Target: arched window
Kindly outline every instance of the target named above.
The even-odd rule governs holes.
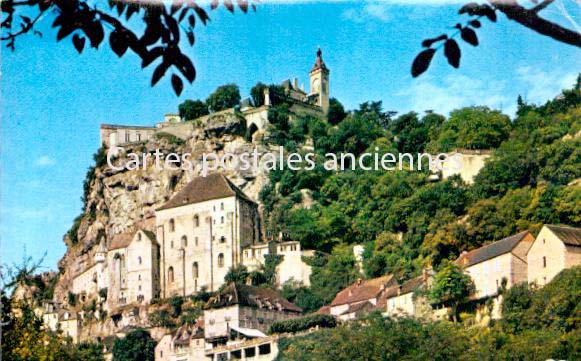
[[[225,243],[226,242],[226,238],[223,236],[221,236],[220,239],[220,243]]]
[[[198,246],[198,238],[196,235],[195,240],[195,245]]]
[[[224,267],[224,254],[222,253],[221,252],[218,256],[218,267]]]
[[[182,236],[181,241],[181,245],[183,248],[187,247],[187,238],[184,234],[184,236]]]
[[[224,218],[222,215],[221,220],[222,225],[224,222]]]
[[[194,217],[194,227],[199,227],[199,217],[200,216],[196,215]]]
[[[222,201],[221,206],[221,210],[224,210],[224,204]]]
[[[173,267],[170,266],[168,270],[168,282],[173,283],[174,281],[174,271]]]
[[[198,264],[197,262],[194,262],[192,266],[192,276],[194,279],[199,277],[199,273]]]
[[[141,281],[142,277],[141,279],[141,275],[138,275],[138,280]]]
[[[142,259],[140,255],[138,258],[138,264],[141,265],[142,263]]]
[[[175,230],[175,223],[174,219],[170,219],[169,222],[169,230],[170,232],[174,232]]]
[[[141,241],[142,240],[142,236],[140,232],[137,234],[137,241]]]

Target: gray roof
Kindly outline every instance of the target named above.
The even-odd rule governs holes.
[[[510,252],[522,241],[529,232],[525,231],[503,239],[463,254],[458,258],[457,263],[463,266],[468,267],[479,263],[499,256]]]
[[[551,225],[546,225],[546,227],[550,229],[564,244],[571,246],[581,246],[581,228],[576,228],[567,226]]]

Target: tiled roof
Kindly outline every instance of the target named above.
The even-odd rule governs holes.
[[[253,203],[255,202],[250,199],[224,175],[219,173],[215,173],[202,177],[196,177],[161,207],[157,210],[163,210],[182,206],[216,199],[237,196]]]
[[[245,285],[237,285],[231,282],[221,291],[207,302],[206,309],[224,307],[238,304],[240,305],[258,308],[265,308],[283,311],[287,311],[301,313],[302,309],[282,297],[279,292],[272,289]]]
[[[365,302],[361,302],[354,305],[350,305],[347,310],[341,313],[343,315],[353,313],[362,310],[370,310],[376,307],[369,301],[363,301]]]
[[[457,259],[456,264],[463,266],[468,267],[510,252],[530,233],[525,231],[503,239],[463,254]]]
[[[332,308],[328,305],[324,306],[323,306],[314,313],[317,314],[325,314],[329,315],[330,313],[330,308]]]
[[[377,298],[383,290],[397,283],[392,274],[374,279],[357,281],[348,287],[338,293],[332,302],[330,306],[337,306],[345,304],[349,304]]]
[[[567,226],[549,225],[545,226],[550,229],[564,244],[571,246],[581,246],[581,228],[576,228]]]
[[[400,285],[396,285],[388,289],[385,293],[384,297],[381,298],[386,300],[390,298],[409,293],[413,292],[423,286],[425,282],[424,280],[424,276],[418,276],[407,281]]]
[[[133,238],[134,234],[135,233],[120,233],[122,234],[117,234],[112,237],[111,242],[108,248],[109,251],[116,250],[114,249],[126,248],[131,242]]]

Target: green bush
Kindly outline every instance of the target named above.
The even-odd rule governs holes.
[[[324,328],[333,328],[337,326],[337,322],[334,316],[323,314],[317,314],[288,320],[274,322],[269,328],[268,332],[269,334],[282,333],[294,333],[310,329],[315,327]]]

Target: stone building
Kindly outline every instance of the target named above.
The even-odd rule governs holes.
[[[271,289],[231,283],[207,302],[204,311],[204,327],[206,340],[216,345],[223,343],[229,339],[232,332],[238,333],[252,337],[256,330],[266,333],[270,325],[276,321],[295,318],[301,315],[302,309],[283,298],[277,291]]]
[[[245,126],[248,131],[247,135],[253,138],[255,134],[263,136],[270,124],[268,120],[268,111],[272,106],[271,95],[266,88],[263,104],[259,106],[253,106],[246,101],[238,107],[217,112],[195,119],[182,119],[176,114],[166,114],[163,121],[158,123],[155,127],[133,126],[102,124],[100,131],[101,145],[105,147],[124,145],[148,140],[160,132],[170,134],[182,139],[186,139],[192,136],[195,130],[196,124],[202,124],[216,127],[219,122],[229,122],[241,114]],[[321,118],[325,118],[329,108],[329,79],[330,71],[322,57],[322,51],[318,49],[314,64],[309,74],[310,91],[307,93],[304,88],[299,86],[298,79],[284,81],[281,85],[284,90],[285,100],[291,103],[290,110],[297,115],[309,115]]]
[[[476,290],[474,298],[478,299],[497,296],[504,279],[506,280],[506,287],[509,288],[516,284],[527,281],[527,259],[526,255],[534,240],[534,236],[529,231],[525,231],[517,234],[468,252],[464,252],[458,259],[456,263],[464,268],[465,272],[470,275],[474,283]]]
[[[112,237],[107,256],[108,273],[109,277],[108,302],[112,308],[131,303],[147,303],[153,298],[159,296],[159,248],[154,233],[140,229],[133,234],[129,233],[118,234]]]
[[[295,241],[288,241],[286,242],[278,243],[275,248],[276,254],[282,256],[281,263],[277,266],[276,279],[276,286],[281,287],[285,282],[292,281],[299,282],[307,287],[310,286],[310,276],[312,272],[311,266],[305,263],[302,258],[307,256],[311,256],[313,252],[311,251],[303,251],[299,242]]]
[[[430,270],[424,270],[422,275],[411,279],[399,285],[392,286],[387,290],[380,303],[381,305],[385,304],[384,314],[391,317],[396,316],[425,317],[429,317],[431,311],[431,307],[425,297],[418,295],[416,291],[424,290],[428,288],[432,276]]]
[[[388,288],[398,284],[392,274],[384,276],[368,280],[359,280],[338,293],[330,305],[329,313],[334,316],[342,320],[347,320],[357,318],[373,309],[377,307],[379,301]]]
[[[146,141],[154,135],[156,131],[156,127],[136,126],[130,126],[107,124],[102,124],[100,127],[100,133],[101,145],[107,147],[112,147],[137,142]]]
[[[107,250],[104,239],[102,240],[97,249],[91,263],[83,270],[73,278],[72,287],[72,293],[80,295],[84,298],[94,296],[98,294],[101,289],[107,289],[109,278],[107,274]]]
[[[183,325],[173,332],[162,337],[156,346],[155,351],[155,361],[192,361],[205,359],[205,345],[203,323],[198,322],[194,325]]]
[[[222,174],[213,174],[206,177],[196,177],[156,212],[157,238],[161,248],[161,296],[165,298],[174,295],[189,295],[204,289],[211,291],[217,290],[224,282],[224,277],[230,268],[242,264],[242,249],[260,241],[260,224],[257,204],[248,197]]]
[[[442,178],[446,179],[454,175],[459,175],[463,181],[469,184],[473,184],[476,176],[484,166],[486,161],[491,155],[491,151],[487,150],[480,150],[458,149],[446,154],[448,158],[441,164],[442,170]]]
[[[576,266],[581,265],[581,228],[577,228],[565,226],[549,225],[545,225],[540,232],[534,241],[527,254],[528,272],[528,279],[529,283],[535,283],[538,285],[543,286],[552,280],[558,273],[564,269]]]

